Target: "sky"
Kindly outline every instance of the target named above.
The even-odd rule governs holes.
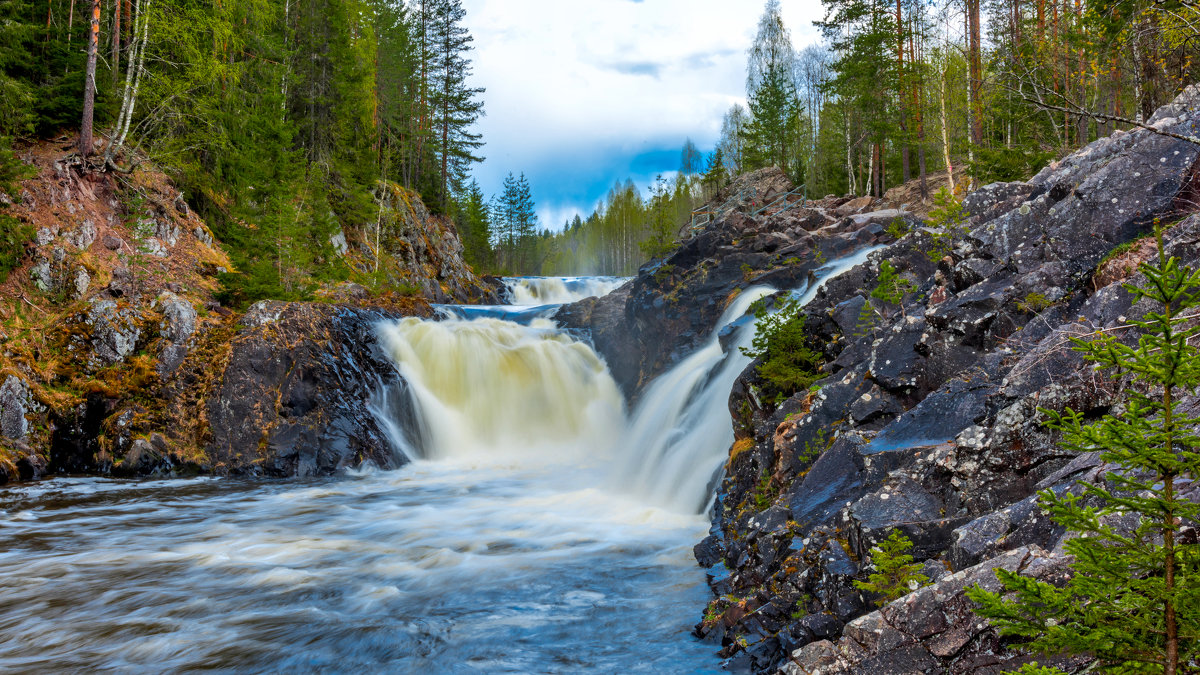
[[[475,40],[473,85],[485,87],[485,114],[477,128],[484,135],[486,161],[472,172],[487,195],[499,194],[505,174],[525,172],[531,184],[541,226],[556,230],[577,213],[588,216],[617,180],[633,179],[643,191],[659,173],[671,175],[678,167],[682,146],[688,137],[706,154],[716,145],[724,112],[735,102],[745,102],[746,54],[754,37],[765,0],[464,0],[467,26]],[[783,18],[798,49],[819,39],[812,22],[823,17],[820,0],[782,0]]]

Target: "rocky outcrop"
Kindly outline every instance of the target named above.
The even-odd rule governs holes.
[[[388,421],[410,419],[403,383],[390,359],[380,349],[374,328],[378,322],[399,318],[395,313],[344,306],[264,302],[253,305],[241,321],[221,383],[206,405],[212,431],[207,453],[214,472],[293,477],[324,475],[370,463],[383,469],[394,468],[408,461],[396,446]]]
[[[588,299],[561,309],[554,317],[559,324],[590,336],[596,350],[605,357],[614,376],[630,396],[635,396],[641,387],[699,346],[734,296],[756,285],[790,289],[804,286],[829,261],[872,246],[894,241],[887,227],[899,219],[910,227],[919,222],[909,213],[896,210],[841,216],[820,206],[805,206],[800,195],[787,196],[793,188],[779,169],[767,169],[744,177],[719,195],[715,210],[723,216],[689,234],[674,252],[643,267],[632,282],[606,297]]]
[[[415,194],[390,185],[379,187],[379,221],[347,229],[337,241],[339,252],[354,269],[351,277],[380,283],[371,289],[352,281],[328,285],[315,293],[320,304],[267,303],[243,315],[221,304],[219,275],[233,268],[220,243],[165,175],[143,168],[117,181],[111,174],[78,171],[61,148],[51,143],[23,147],[22,156],[38,173],[22,185],[21,200],[7,210],[29,226],[28,256],[0,284],[11,303],[0,304],[0,341],[0,482],[51,474],[166,476],[200,473],[284,476],[322,475],[367,462],[388,468],[404,461],[372,411],[399,404],[395,371],[374,346],[374,322],[386,317],[429,314],[428,301],[494,300],[496,287],[478,280],[463,260],[461,244],[449,220],[431,215]]]
[[[1080,480],[1101,480],[1106,470],[1094,456],[1076,457],[1060,448],[1037,408],[1073,408],[1099,416],[1114,404],[1122,382],[1100,379],[1070,348],[1069,338],[1107,331],[1129,341],[1137,337],[1120,326],[1148,309],[1135,304],[1121,284],[1140,280],[1132,271],[1148,254],[1138,246],[1105,264],[1107,282],[1097,290],[1095,272],[1109,251],[1150,231],[1155,222],[1168,223],[1168,251],[1192,265],[1200,264],[1200,216],[1187,216],[1196,209],[1198,146],[1140,129],[1101,139],[1023,183],[991,185],[967,197],[967,232],[946,256],[929,256],[934,244],[922,227],[873,255],[869,262],[826,284],[804,313],[810,337],[829,358],[820,388],[775,405],[754,396],[758,383],[754,365],[744,373],[731,401],[741,440],[720,490],[712,535],[696,549],[720,598],[697,632],[720,645],[732,668],[754,672],[823,673],[994,672],[1018,667],[1024,658],[971,613],[961,589],[970,582],[986,583],[993,567],[1022,568],[1047,578],[1060,573],[1062,532],[1036,504],[1036,490],[1075,490]],[[852,586],[869,573],[869,549],[897,529],[914,541],[913,553],[937,584],[873,612],[875,599]],[[886,260],[914,287],[899,307],[881,307],[865,325],[860,318]],[[1200,127],[1200,90],[1191,88],[1150,123],[1193,136]],[[766,474],[771,497],[764,511],[755,496]]]
[[[694,550],[717,595],[696,633],[715,644],[735,672],[841,673],[996,672],[1019,667],[1026,658],[975,616],[961,590],[972,583],[992,584],[994,568],[1021,569],[1048,580],[1063,572],[1063,531],[1040,509],[1035,492],[1079,490],[1079,481],[1101,481],[1107,470],[1095,456],[1076,456],[1060,448],[1038,408],[1071,408],[1102,416],[1116,401],[1122,382],[1099,378],[1070,346],[1069,339],[1105,331],[1134,341],[1126,322],[1144,311],[1121,284],[1139,282],[1136,266],[1156,253],[1145,246],[1121,247],[1166,223],[1168,252],[1200,266],[1200,201],[1200,147],[1144,129],[1101,139],[1023,182],[989,185],[967,196],[961,234],[946,248],[917,216],[872,199],[795,200],[777,170],[746,176],[709,207],[715,220],[687,230],[678,251],[649,265],[618,294],[562,308],[556,319],[590,336],[630,395],[694,348],[737,292],[757,283],[788,289],[804,285],[824,262],[868,246],[885,245],[865,263],[826,283],[803,312],[810,345],[825,355],[824,377],[814,388],[782,401],[765,400],[754,363],[734,386],[729,405],[737,435],[714,510],[712,534]],[[870,549],[896,529],[909,538],[932,586],[877,610],[874,597],[853,586],[870,573]],[[1200,89],[1193,86],[1149,122],[1158,128],[1192,136],[1200,129]],[[870,298],[886,262],[911,284],[897,306]]]
[[[385,286],[400,289],[409,295],[423,297],[431,302],[462,304],[501,304],[496,287],[477,277],[465,260],[462,242],[452,221],[448,217],[432,215],[417,193],[391,182],[381,182],[374,192],[380,210],[378,221],[348,233],[339,232],[332,243],[336,251],[361,273],[375,275],[377,269],[385,281]]]

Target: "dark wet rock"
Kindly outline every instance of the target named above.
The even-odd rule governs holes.
[[[326,475],[369,462],[382,468],[394,468],[408,461],[373,411],[377,409],[408,430],[415,429],[404,391],[405,385],[379,343],[375,328],[377,323],[399,318],[381,311],[333,305],[265,302],[254,305],[244,318],[220,387],[206,407],[213,431],[208,451],[216,471],[281,476]]]
[[[1000,589],[995,574],[996,569],[1020,572],[1034,578],[1052,583],[1062,580],[1067,571],[1066,560],[1037,547],[1022,547],[964,571],[946,577],[938,583],[919,590],[846,625],[840,639],[815,642],[791,653],[782,670],[786,675],[832,675],[878,673],[901,675],[922,672],[978,672],[986,666],[992,672],[1016,669],[1033,659],[1009,648],[988,623],[973,614],[973,604],[965,596],[965,590],[978,585],[993,591]],[[1052,657],[1039,659],[1044,666],[1079,666],[1083,661]]]
[[[807,616],[830,615],[847,625],[840,633],[818,635],[792,614],[756,613],[752,627],[744,617],[726,615],[721,639],[728,657],[738,657],[737,637],[765,631],[780,636],[778,652],[769,659],[760,640],[749,663],[772,662],[756,672],[829,673],[994,672],[1018,668],[1024,660],[974,615],[961,590],[976,581],[994,583],[993,568],[1022,569],[1041,579],[1054,579],[1062,570],[1063,531],[1042,510],[1036,492],[1079,490],[1078,483],[1100,483],[1112,467],[1062,449],[1039,409],[1076,409],[1096,418],[1113,410],[1127,381],[1102,378],[1070,346],[1070,338],[1103,330],[1129,345],[1137,334],[1122,327],[1151,309],[1148,302],[1135,303],[1123,284],[1146,282],[1132,268],[1098,285],[1094,273],[1100,260],[1116,246],[1148,232],[1153,221],[1176,224],[1165,233],[1168,253],[1193,266],[1200,265],[1200,214],[1194,216],[1198,147],[1144,131],[1132,131],[1093,143],[1026,182],[990,185],[967,197],[968,234],[948,256],[930,260],[931,235],[920,228],[872,255],[867,262],[826,283],[803,312],[810,339],[828,358],[817,392],[806,391],[778,404],[757,399],[754,366],[744,371],[729,400],[745,447],[728,465],[713,519],[715,548],[708,551],[707,563],[723,551],[719,591],[772,606],[804,597]],[[878,610],[852,584],[866,577],[870,548],[897,529],[914,541],[913,554],[935,584]],[[766,468],[792,518],[776,533],[746,525],[757,520],[749,498]],[[1164,127],[1192,135],[1200,131],[1200,88],[1192,87],[1159,120]],[[883,306],[869,298],[886,260],[914,284],[900,307]],[[808,233],[814,240],[864,219],[869,204],[829,200],[814,209],[848,214]],[[713,253],[712,269],[738,247]],[[787,550],[777,554],[774,544],[787,537]],[[888,226],[874,216],[871,228]]]
[[[718,196],[715,219],[689,232],[675,252],[643,267],[635,279],[617,293],[563,307],[554,318],[561,325],[580,334],[590,333],[592,342],[611,367],[615,378],[632,399],[647,383],[709,339],[713,325],[740,293],[753,286],[767,286],[782,290],[803,289],[829,261],[890,240],[885,226],[897,218],[912,219],[911,215],[891,211],[836,220],[818,210],[804,207],[799,196],[784,198],[793,188],[776,168],[749,175]]]

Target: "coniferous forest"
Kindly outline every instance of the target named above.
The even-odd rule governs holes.
[[[171,0],[3,0],[0,42],[0,148],[20,139],[73,135],[84,126],[90,162],[107,171],[124,172],[147,160],[171,174],[229,248],[240,273],[225,280],[239,297],[292,296],[310,282],[345,277],[329,240],[339,232],[361,237],[376,219],[386,181],[414,190],[433,211],[453,218],[476,271],[517,274],[630,274],[649,258],[666,250],[695,210],[738,174],[777,165],[810,197],[835,194],[883,196],[898,185],[910,186],[905,196],[928,203],[935,191],[1027,177],[1050,161],[1119,128],[1134,128],[1196,78],[1200,8],[1195,2],[1012,0],[890,4],[876,0],[825,0],[820,42],[797,50],[777,0],[768,0],[747,58],[746,99],[724,114],[718,145],[706,156],[688,139],[676,173],[653,182],[645,195],[630,180],[618,180],[591,215],[563,223],[538,223],[534,186],[517,171],[498,195],[486,195],[470,175],[486,148],[474,125],[484,113],[485,91],[472,83],[473,43],[460,0],[316,0],[241,0],[212,7]]]

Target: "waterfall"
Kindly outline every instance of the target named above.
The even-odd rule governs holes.
[[[379,326],[381,340],[407,384],[421,425],[420,452],[423,459],[482,458],[578,460],[607,453],[624,423],[624,401],[604,362],[589,347],[562,334],[548,320],[536,319],[527,326],[496,319],[429,321],[411,318]]]
[[[727,307],[702,347],[648,385],[636,409],[627,415],[622,395],[602,359],[587,345],[561,332],[550,320],[530,315],[522,326],[510,316],[512,308],[489,308],[495,314],[467,320],[449,312],[441,322],[411,318],[379,325],[380,340],[404,378],[417,422],[408,424],[408,444],[421,459],[506,461],[529,467],[571,463],[597,466],[608,474],[597,481],[608,493],[634,495],[639,501],[682,513],[701,513],[712,503],[713,485],[735,436],[726,403],[734,382],[751,361],[740,352],[754,340],[755,322],[745,314],[755,301],[776,291],[761,285],[744,291]],[[812,299],[824,281],[865,261],[868,250],[826,265],[798,297],[803,304]],[[519,279],[513,289],[528,289],[543,302],[559,291],[548,279]],[[727,329],[735,331],[727,350],[722,348],[721,333]],[[571,279],[563,281],[562,292],[579,293],[583,287],[570,288]],[[588,292],[594,292],[601,281],[592,280]]]
[[[571,303],[590,297],[600,297],[610,293],[630,280],[626,278],[610,277],[519,277],[504,279],[511,298],[511,304],[521,306],[558,305]]]
[[[654,380],[645,391],[619,444],[625,454],[614,483],[635,490],[648,500],[679,511],[707,511],[715,495],[714,486],[735,437],[728,408],[728,399],[734,383],[752,360],[740,351],[754,340],[756,325],[754,319],[736,324],[755,301],[774,292],[771,288],[759,286],[746,290],[727,308],[703,347]],[[815,280],[797,297],[801,305],[809,304],[824,282],[864,262],[874,247],[835,261],[818,271]],[[727,351],[722,349],[720,336],[723,330],[732,326],[736,333]]]

